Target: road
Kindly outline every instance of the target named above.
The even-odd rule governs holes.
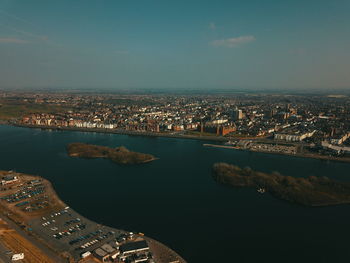
[[[7,256],[6,252],[9,250],[1,243],[0,244],[0,263],[5,263],[10,262],[10,258],[8,254]]]
[[[10,228],[14,229],[21,236],[29,241],[38,248],[44,253],[51,259],[58,263],[67,263],[68,261],[59,256],[52,250],[44,244],[42,243],[34,237],[29,235],[21,228],[9,219],[6,217],[0,214],[0,218],[6,222]],[[1,259],[2,258],[0,254],[0,261]],[[4,259],[8,260],[8,257]],[[7,262],[9,261],[4,261]]]

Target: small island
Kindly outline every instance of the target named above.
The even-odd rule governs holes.
[[[102,158],[109,159],[114,162],[120,164],[138,164],[150,162],[156,160],[157,158],[150,154],[141,153],[137,152],[133,152],[122,146],[115,148],[111,148],[104,146],[95,145],[83,143],[72,143],[67,146],[68,155],[72,157],[89,158]]]
[[[236,187],[245,187],[256,188],[262,193],[267,192],[276,197],[287,201],[307,206],[325,206],[342,204],[346,204],[350,203],[350,183],[332,180],[327,177],[321,177],[311,176],[306,178],[287,176],[282,175],[276,172],[272,173],[264,173],[247,168],[243,168],[225,163],[216,163],[213,167],[213,177],[218,182]]]

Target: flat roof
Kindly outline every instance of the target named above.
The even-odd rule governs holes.
[[[120,246],[119,250],[123,253],[136,250],[148,249],[149,248],[147,242],[144,240],[141,241],[133,242],[126,243]]]
[[[102,249],[101,248],[97,248],[94,252],[95,254],[101,257],[103,257],[107,255],[108,253]]]
[[[103,245],[99,248],[101,248],[105,251],[109,253],[111,253],[115,251],[115,249],[110,245],[106,243],[106,244]]]
[[[16,179],[16,175],[12,174],[10,174],[3,176],[3,178],[2,179],[6,181],[8,180],[12,180]]]

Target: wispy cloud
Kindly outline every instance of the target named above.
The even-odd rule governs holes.
[[[8,43],[19,44],[23,44],[30,43],[30,41],[18,38],[8,37],[3,37],[1,38],[0,36],[0,43]]]
[[[4,28],[9,31],[16,33],[16,35],[20,35],[22,39],[27,39],[29,40],[24,40],[22,41],[31,42],[48,42],[49,40],[47,36],[34,33],[30,31],[23,30],[18,28],[18,26],[21,27],[25,26],[26,27],[35,28],[36,26],[29,21],[15,15],[6,12],[0,9],[0,15],[6,17],[7,23],[1,23],[0,26]],[[15,23],[16,26],[11,25]],[[16,25],[18,23],[19,21],[19,25]]]
[[[210,43],[212,46],[234,48],[239,46],[245,44],[255,41],[256,39],[254,36],[250,35],[246,36],[242,36],[231,38],[225,39],[215,40]]]
[[[13,20],[16,20],[23,23],[33,26],[33,24],[27,20],[24,19],[15,15],[11,14],[0,9],[0,13],[3,15],[4,15]]]
[[[216,29],[216,24],[214,22],[210,22],[212,23],[209,23],[209,29],[214,30]]]
[[[26,31],[21,30],[14,27],[1,24],[0,25],[1,26],[11,31],[23,36],[27,38],[31,38],[32,40],[34,39],[38,41],[48,41],[48,37],[44,35],[40,35],[36,34]]]

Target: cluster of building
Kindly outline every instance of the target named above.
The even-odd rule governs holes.
[[[119,242],[113,242],[107,243],[98,248],[93,251],[93,256],[103,262],[125,262],[129,263],[148,262],[150,263],[154,262],[151,252],[146,240],[141,239],[129,242],[122,244],[117,243]],[[82,254],[83,258],[90,256],[92,252],[86,252]]]
[[[10,173],[6,175],[1,178],[1,185],[4,186],[12,184],[18,181],[18,178],[16,174],[11,172]]]
[[[309,138],[313,136],[315,134],[316,130],[301,131],[298,129],[294,129],[292,130],[286,130],[280,133],[278,132],[274,134],[274,139],[277,140],[282,140],[290,142],[299,142],[307,138]]]
[[[271,138],[277,141],[296,142],[306,141],[320,145],[322,141],[326,141],[333,145],[341,145],[349,138],[350,124],[350,99],[346,96],[307,95],[303,96],[298,95],[254,94],[192,95],[144,95],[98,94],[92,95],[43,93],[41,94],[17,94],[17,99],[28,103],[32,103],[55,106],[56,110],[52,111],[31,113],[16,121],[24,125],[33,125],[55,127],[69,127],[161,133],[189,134],[193,135],[204,134],[211,134],[215,136]]]

